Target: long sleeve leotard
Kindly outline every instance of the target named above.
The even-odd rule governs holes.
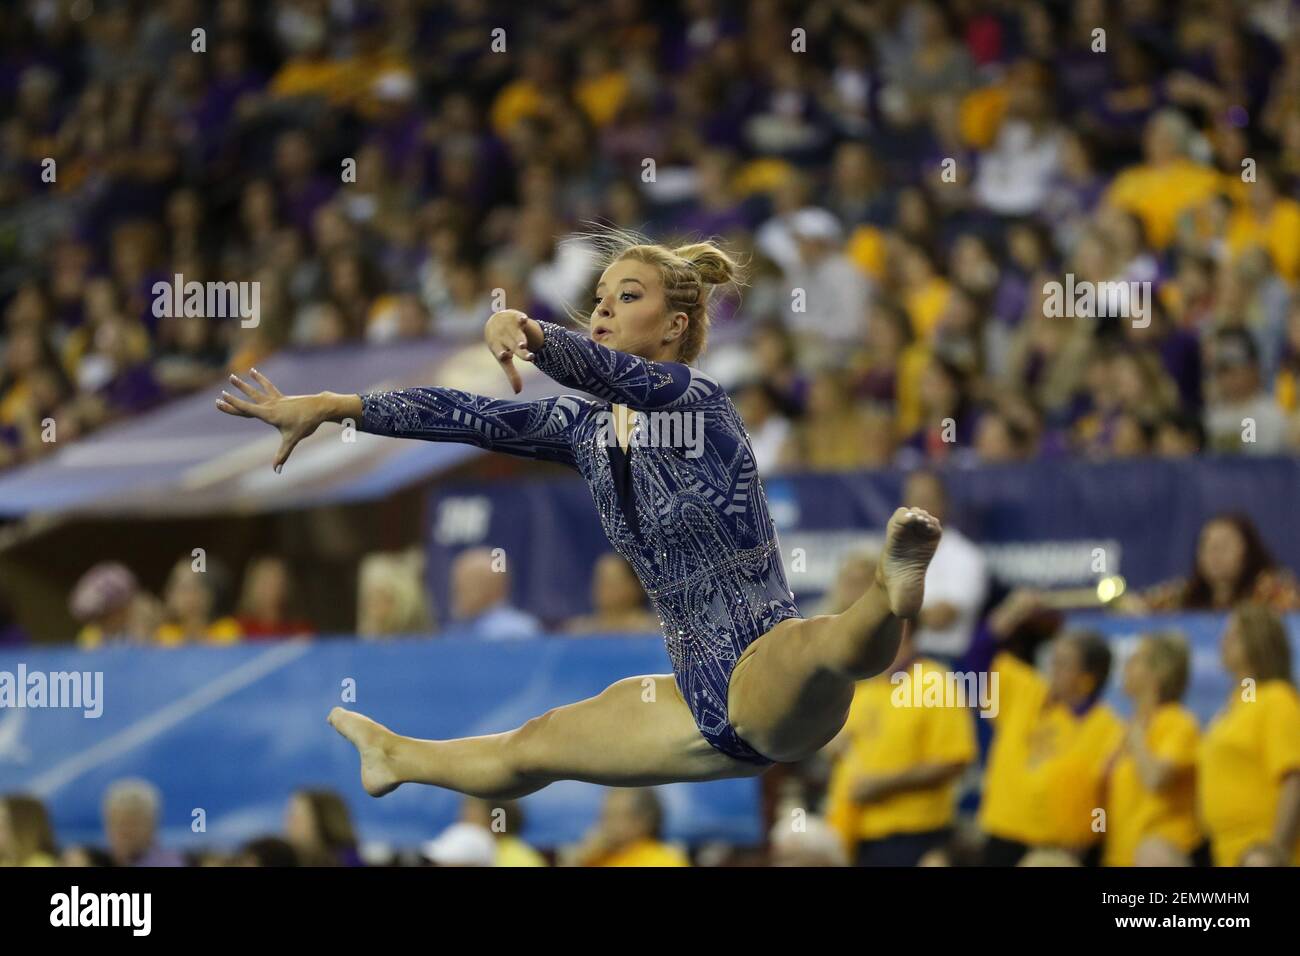
[[[782,620],[800,616],[784,574],[777,539],[744,424],[729,397],[714,379],[685,364],[653,361],[612,350],[557,325],[541,321],[545,343],[535,351],[535,365],[559,384],[589,393],[598,399],[567,395],[526,402],[487,398],[448,388],[424,387],[362,394],[361,431],[391,436],[469,443],[492,451],[570,464],[584,477],[594,498],[604,530],[616,551],[629,561],[657,612],[678,685],[704,737],[721,752],[750,763],[770,762],[738,737],[728,718],[727,695],[732,668],[747,646]],[[610,424],[615,403],[637,413],[626,453],[619,445]]]

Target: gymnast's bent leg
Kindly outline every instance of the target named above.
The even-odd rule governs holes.
[[[359,749],[363,787],[373,796],[380,796],[405,783],[423,783],[482,798],[516,799],[560,780],[576,780],[604,785],[635,787],[756,775],[764,768],[723,755],[704,740],[671,674],[622,679],[594,697],[551,710],[510,732],[451,740],[423,740],[400,736],[362,715],[337,707],[329,713],[329,723]]]
[[[874,583],[844,613],[784,621],[748,647],[733,670],[728,697],[729,718],[740,737],[765,756],[778,761],[796,761],[815,753],[838,733],[847,717],[856,682],[880,674],[894,661],[904,628],[921,610],[925,573],[942,533],[938,521],[922,510],[899,508],[890,519]]]

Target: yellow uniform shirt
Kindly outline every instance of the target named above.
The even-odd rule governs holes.
[[[495,866],[500,867],[547,867],[546,859],[537,851],[519,838],[511,836],[501,836],[496,841]]]
[[[1033,668],[1004,651],[995,657],[990,671],[998,674],[998,712],[988,763],[979,820],[982,828],[991,835],[1036,846],[1083,847],[1099,841],[1102,832],[1094,830],[1095,811],[1102,807],[1104,772],[1123,739],[1123,724],[1110,708],[1098,703],[1080,717],[1061,703],[1048,703],[1048,684]]]
[[[1198,755],[1198,795],[1201,818],[1208,833],[1216,866],[1236,865],[1242,853],[1254,844],[1272,841],[1282,781],[1288,773],[1300,772],[1300,696],[1292,685],[1280,679],[1258,684],[1254,702],[1243,701],[1238,693],[1206,730]],[[1291,863],[1300,865],[1300,841],[1296,842]]]
[[[497,135],[507,136],[516,123],[537,114],[541,108],[543,100],[542,93],[531,82],[520,79],[507,84],[498,94],[490,109],[490,122]]]
[[[620,71],[609,71],[598,76],[580,81],[576,86],[574,92],[574,98],[595,127],[605,127],[616,118],[626,99],[630,85],[626,74]]]
[[[1195,816],[1195,769],[1199,733],[1195,715],[1177,703],[1161,705],[1152,716],[1144,736],[1145,747],[1155,758],[1174,765],[1179,775],[1170,785],[1159,791],[1151,791],[1142,783],[1135,759],[1126,750],[1116,761],[1110,776],[1107,800],[1107,826],[1103,864],[1110,866],[1133,866],[1137,846],[1147,837],[1159,837],[1167,840],[1186,853],[1193,851],[1201,839]]]
[[[346,63],[332,58],[305,58],[290,58],[275,74],[269,85],[269,93],[275,98],[290,98],[304,96],[320,96],[337,101],[345,100],[349,93],[349,73]]]
[[[918,341],[929,342],[934,329],[947,306],[952,290],[951,284],[939,276],[933,276],[924,285],[905,294],[903,298],[904,309],[910,320],[914,336]]]
[[[921,658],[904,669],[908,680],[896,683],[888,673],[857,684],[846,727],[850,736],[849,749],[832,771],[826,817],[850,849],[860,840],[876,839],[899,833],[921,833],[951,825],[956,809],[957,779],[939,787],[896,794],[876,803],[860,804],[850,798],[852,784],[858,777],[897,774],[923,765],[969,763],[977,756],[973,713],[968,707],[898,706],[897,701],[912,702],[913,667],[920,665],[923,682],[930,673],[947,674],[936,661]]]
[[[856,228],[849,237],[844,252],[852,262],[867,275],[879,282],[886,280],[886,259],[887,253],[885,233],[879,228],[869,225],[861,225]]]
[[[667,844],[651,839],[644,839],[635,842],[622,849],[609,854],[590,865],[604,867],[685,867],[690,865],[689,860],[681,851]]]
[[[1121,172],[1104,195],[1106,203],[1134,212],[1142,221],[1150,244],[1159,250],[1165,247],[1174,239],[1179,215],[1201,203],[1220,191],[1227,179],[1210,167],[1201,165],[1187,159],[1180,159],[1160,167],[1140,165]]]
[[[1228,221],[1226,239],[1229,250],[1236,256],[1253,247],[1260,247],[1268,253],[1275,268],[1287,281],[1300,277],[1300,204],[1291,199],[1280,198],[1273,203],[1266,218],[1260,220],[1248,205],[1242,204],[1235,209]]]
[[[231,617],[224,617],[211,622],[206,631],[206,637],[202,643],[211,644],[228,644],[237,643],[243,634],[237,621]],[[177,624],[163,624],[158,627],[154,636],[157,646],[170,647],[180,646],[186,643],[183,631]]]

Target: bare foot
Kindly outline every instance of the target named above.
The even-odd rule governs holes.
[[[876,572],[876,581],[886,590],[892,613],[899,618],[913,618],[920,612],[923,600],[925,573],[939,543],[942,529],[937,519],[921,509],[898,508],[886,527],[885,542]]]
[[[394,790],[401,783],[391,766],[388,743],[394,735],[391,731],[367,717],[336,706],[329,712],[328,721],[337,731],[357,748],[361,761],[361,776],[363,788],[372,796],[380,797]]]

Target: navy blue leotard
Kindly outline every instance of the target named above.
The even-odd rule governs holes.
[[[369,433],[438,441],[458,441],[509,454],[564,463],[576,468],[588,483],[610,543],[632,566],[658,614],[677,683],[705,740],[723,753],[748,763],[771,763],[739,737],[728,718],[728,685],[735,664],[746,647],[781,621],[800,616],[782,566],[777,538],[743,422],[723,388],[712,378],[685,364],[653,361],[613,350],[557,325],[541,321],[545,342],[535,353],[535,365],[558,383],[596,396],[599,400],[567,395],[526,402],[489,398],[442,387],[423,387],[362,394],[363,415],[359,430]],[[637,413],[625,454],[610,427],[612,404],[623,404]]]

